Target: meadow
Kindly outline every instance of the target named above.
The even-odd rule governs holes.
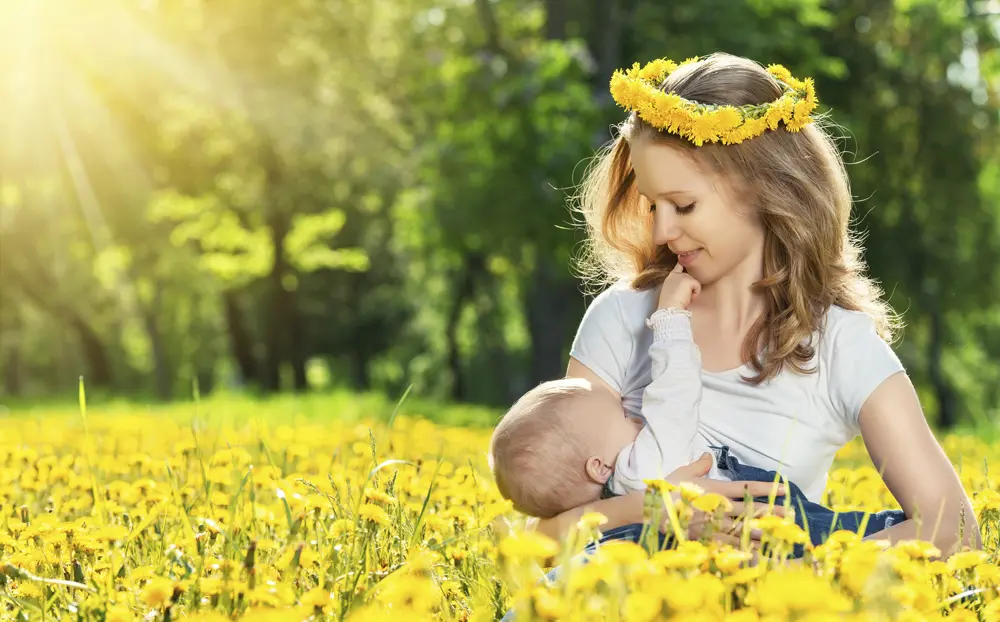
[[[376,396],[334,395],[253,400],[229,397],[163,406],[106,404],[99,407],[13,406],[0,420],[0,618],[121,622],[128,620],[495,620],[516,606],[520,619],[697,620],[944,619],[1000,621],[1000,466],[1000,438],[964,432],[943,436],[944,444],[974,502],[985,550],[964,552],[942,562],[931,545],[914,541],[891,546],[842,532],[807,552],[803,563],[788,563],[780,554],[804,536],[794,525],[771,516],[758,522],[773,553],[753,562],[748,550],[688,540],[661,552],[626,543],[603,545],[587,565],[574,564],[551,586],[538,582],[547,564],[571,561],[575,549],[598,534],[602,517],[587,515],[564,546],[522,529],[523,521],[496,492],[484,456],[495,411],[405,401],[399,406]],[[838,453],[824,501],[835,509],[876,509],[896,507],[858,440]],[[715,508],[723,502],[685,488],[683,503],[669,506],[670,520],[682,524],[693,507]]]

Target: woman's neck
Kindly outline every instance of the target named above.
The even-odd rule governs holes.
[[[751,256],[724,276],[703,288],[697,299],[697,307],[713,315],[720,328],[737,331],[742,334],[758,319],[765,309],[765,299],[762,293],[754,290],[753,285],[763,278],[762,262],[759,257]]]

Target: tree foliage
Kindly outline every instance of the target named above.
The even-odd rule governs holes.
[[[37,395],[70,390],[78,374],[109,392],[181,396],[197,381],[204,390],[220,384],[265,392],[310,387],[313,370],[325,368],[332,382],[394,393],[412,382],[422,394],[504,404],[529,386],[563,371],[569,342],[586,304],[570,264],[581,238],[568,207],[586,162],[621,117],[606,90],[613,69],[657,57],[683,58],[722,49],[816,77],[821,103],[837,123],[857,202],[856,229],[865,236],[866,258],[907,324],[897,348],[935,415],[946,425],[992,415],[1000,404],[1000,91],[1000,16],[976,0],[709,0],[663,3],[644,0],[366,0],[262,2],[100,0],[83,13],[54,12],[41,3],[9,2],[0,7],[3,114],[0,129],[0,385],[7,394]]]

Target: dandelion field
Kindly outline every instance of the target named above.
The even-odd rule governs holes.
[[[496,620],[516,606],[519,619],[689,620],[914,619],[1000,620],[1000,466],[1000,443],[962,434],[942,439],[975,504],[985,550],[961,553],[941,562],[927,544],[863,542],[841,531],[796,564],[772,555],[752,565],[747,551],[691,540],[660,552],[629,543],[604,544],[586,565],[571,562],[573,549],[595,536],[600,517],[586,516],[565,546],[521,529],[523,522],[497,494],[485,462],[489,427],[434,424],[404,404],[395,418],[361,401],[312,405],[308,415],[293,401],[265,405],[245,400],[210,401],[165,407],[12,412],[0,420],[0,620],[139,620]],[[836,509],[882,509],[895,506],[858,440],[841,450],[830,476],[826,504]],[[771,518],[758,523],[776,552],[800,538],[793,525]],[[686,489],[684,505],[674,508],[674,519],[683,522],[692,505],[704,507],[706,498]],[[552,586],[540,583],[546,560],[564,562],[565,571]]]

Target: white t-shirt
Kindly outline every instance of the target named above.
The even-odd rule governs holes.
[[[754,375],[747,366],[722,372],[702,371],[703,391],[700,402],[699,435],[709,438],[714,445],[727,445],[740,462],[779,473],[796,483],[811,501],[819,502],[825,489],[828,471],[838,449],[861,433],[857,415],[870,394],[888,377],[904,369],[896,354],[877,333],[873,321],[865,314],[833,306],[827,313],[824,332],[815,334],[816,354],[810,367],[818,370],[806,375],[786,368],[774,378],[756,387],[740,379]],[[658,288],[638,292],[621,283],[601,293],[587,309],[569,353],[620,393],[626,413],[642,419],[642,395],[651,378],[650,346],[653,336],[645,322],[657,308]]]

